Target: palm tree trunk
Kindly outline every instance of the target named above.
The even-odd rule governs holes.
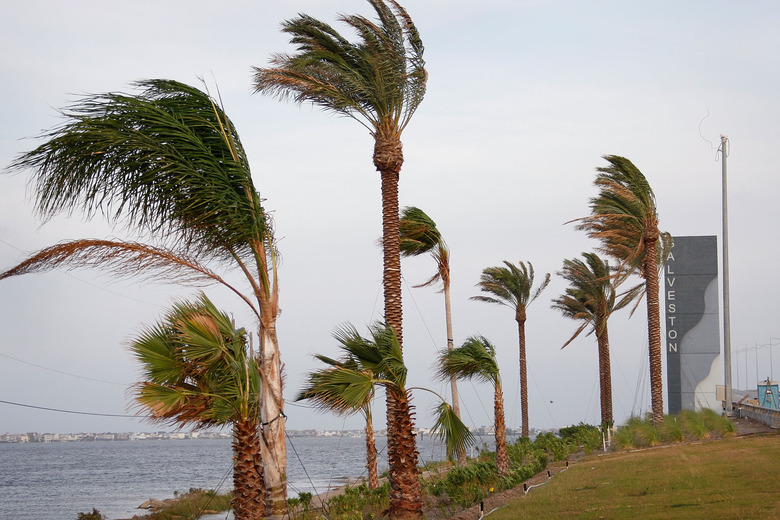
[[[600,387],[601,421],[602,426],[611,427],[613,423],[612,396],[611,387],[611,371],[608,330],[606,324],[606,318],[600,316],[596,324],[596,330],[599,331],[597,339],[598,345]]]
[[[365,413],[366,421],[366,437],[365,435],[366,444],[367,460],[366,467],[368,471],[368,485],[369,489],[373,490],[378,488],[377,453],[375,437],[370,409],[370,403]]]
[[[263,377],[263,398],[261,399],[262,439],[261,447],[266,489],[267,519],[280,519],[288,517],[286,470],[287,461],[282,389],[281,365],[274,321],[261,329],[261,361],[260,365]]]
[[[265,488],[262,461],[260,455],[260,442],[258,430],[259,426],[257,420],[244,420],[233,423],[233,440],[232,444],[234,463],[233,477],[234,483],[233,495],[231,502],[236,520],[259,520],[265,517]]]
[[[398,338],[399,346],[403,347],[401,266],[398,191],[399,172],[403,163],[402,144],[398,136],[387,137],[376,135],[373,161],[381,177],[383,244],[383,268],[384,316],[386,325],[393,328]],[[387,393],[387,423],[389,466],[391,490],[390,501],[390,519],[420,518],[422,501],[422,490],[416,465],[416,445],[412,430],[412,421],[405,395],[402,402],[397,402],[391,391]]]
[[[447,347],[450,352],[454,349],[452,318],[450,288],[449,280],[443,278],[444,285],[445,307],[446,328],[447,336]],[[450,378],[452,401],[452,406],[454,414],[460,419],[461,417],[459,403],[459,399],[456,376],[453,373]],[[457,461],[458,465],[463,467],[467,464],[465,446],[457,450]]]
[[[496,458],[497,468],[500,475],[504,475],[508,472],[509,466],[509,461],[507,453],[506,438],[505,418],[502,389],[500,384],[495,384],[494,401],[495,440],[496,444]]]
[[[656,249],[658,240],[647,243],[643,269],[645,278],[648,326],[650,382],[651,394],[652,420],[653,424],[661,424],[663,420],[663,392],[661,346],[660,312],[659,303],[659,284]]]
[[[522,418],[521,425],[521,433],[523,437],[529,437],[528,410],[527,377],[526,357],[525,338],[525,319],[518,319],[519,349],[520,388],[521,398],[521,414]]]
[[[406,520],[419,519],[422,515],[422,488],[419,480],[418,457],[412,419],[411,407],[408,396],[404,393],[398,393],[387,391],[388,413],[388,449],[390,492],[389,501],[389,514],[390,520]],[[389,425],[392,417],[394,425],[394,442],[390,442]]]

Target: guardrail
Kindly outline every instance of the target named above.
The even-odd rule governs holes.
[[[780,410],[776,410],[747,404],[738,404],[739,408],[739,416],[753,419],[768,425],[773,428],[780,428]]]

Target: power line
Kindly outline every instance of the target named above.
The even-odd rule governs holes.
[[[132,415],[109,414],[103,413],[86,412],[45,407],[13,402],[2,400],[0,400],[0,403],[28,408],[50,411],[73,414],[95,416],[111,417],[130,418],[141,418],[150,417],[152,416]]]
[[[102,380],[79,375],[51,368],[26,361],[10,356],[6,354],[0,353],[0,356],[22,363],[39,368],[50,371],[74,377],[87,380],[109,384],[121,386],[128,386],[128,384],[119,383],[115,382]]]

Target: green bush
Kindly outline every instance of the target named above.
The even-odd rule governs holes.
[[[552,456],[554,461],[562,461],[567,459],[569,454],[569,447],[565,441],[561,438],[552,433],[549,432],[538,435],[534,442],[534,446],[538,448],[546,451]]]
[[[684,440],[684,433],[682,427],[676,417],[670,415],[666,415],[660,429],[661,437],[663,442],[668,443],[680,442]]]
[[[575,425],[559,429],[559,435],[569,446],[571,451],[575,451],[574,449],[582,448],[587,455],[603,446],[603,442],[602,429],[596,426],[582,423]]]
[[[727,417],[718,413],[711,409],[707,408],[703,408],[700,413],[703,420],[709,431],[713,432],[721,436],[735,436],[736,430],[734,423]]]
[[[343,520],[361,520],[365,518],[381,518],[381,513],[389,507],[389,483],[385,483],[377,489],[371,491],[366,483],[355,486],[347,486],[342,494],[331,497],[326,506],[327,518]]]
[[[107,520],[107,516],[103,515],[94,507],[91,513],[86,513],[80,512],[77,516],[77,520]]]
[[[710,432],[701,414],[691,410],[683,410],[678,415],[678,419],[686,436],[696,440],[704,439],[710,437]]]
[[[141,519],[148,520],[193,520],[201,517],[204,510],[226,511],[231,509],[231,493],[218,494],[213,490],[205,490],[197,488],[190,488],[189,492],[183,493],[175,492],[174,494],[177,500],[164,509],[144,515]]]

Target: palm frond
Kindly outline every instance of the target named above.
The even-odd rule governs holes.
[[[162,320],[145,330],[129,345],[129,349],[142,366],[143,380],[135,386],[135,399],[141,409],[149,412],[154,420],[182,425],[193,424],[199,427],[210,425],[222,425],[239,420],[257,418],[259,413],[260,374],[256,361],[248,355],[245,329],[235,329],[229,316],[219,311],[205,295],[201,294],[197,301],[178,301]]]
[[[541,284],[532,292],[534,281],[534,272],[532,263],[520,262],[516,265],[505,260],[503,266],[489,267],[484,269],[477,284],[481,291],[488,294],[472,296],[472,300],[504,305],[516,310],[523,310],[541,294],[550,282],[550,273],[546,274]]]
[[[437,366],[437,376],[443,380],[453,375],[460,378],[469,379],[475,379],[495,384],[500,384],[500,376],[498,364],[495,355],[495,347],[483,336],[470,336],[461,346],[451,350],[442,351],[439,356]]]
[[[119,279],[137,278],[142,280],[151,279],[184,285],[201,285],[215,283],[221,284],[236,294],[259,316],[259,312],[251,301],[233,285],[194,258],[163,248],[135,242],[112,240],[83,239],[64,242],[45,248],[14,267],[0,274],[0,280],[14,276],[43,272],[54,269],[63,268],[67,269],[101,267]]]
[[[47,142],[18,158],[10,166],[11,170],[32,169],[37,212],[46,220],[59,213],[81,209],[87,218],[101,212],[113,223],[123,223],[158,238],[179,250],[198,256],[228,259],[251,252],[249,244],[264,237],[266,221],[259,197],[253,185],[247,159],[233,124],[209,95],[196,88],[172,80],[145,80],[134,84],[141,92],[135,94],[109,93],[82,97],[62,112],[65,123],[43,135]]]
[[[352,28],[358,34],[358,41],[354,44],[342,36],[331,26],[310,16],[302,14],[283,23],[282,31],[290,35],[290,42],[296,46],[296,54],[277,54],[272,57],[270,68],[254,67],[255,91],[300,103],[309,102],[326,110],[355,119],[365,126],[376,136],[399,136],[409,121],[424,97],[427,78],[423,56],[424,48],[416,28],[407,12],[396,1],[369,0],[377,15],[376,23],[360,15],[342,16],[338,19]]]
[[[440,439],[445,441],[447,456],[449,458],[453,458],[454,454],[465,450],[470,446],[475,444],[476,440],[474,436],[466,425],[461,421],[452,408],[446,401],[442,400],[436,408],[434,414],[434,423],[431,429],[432,433]]]

